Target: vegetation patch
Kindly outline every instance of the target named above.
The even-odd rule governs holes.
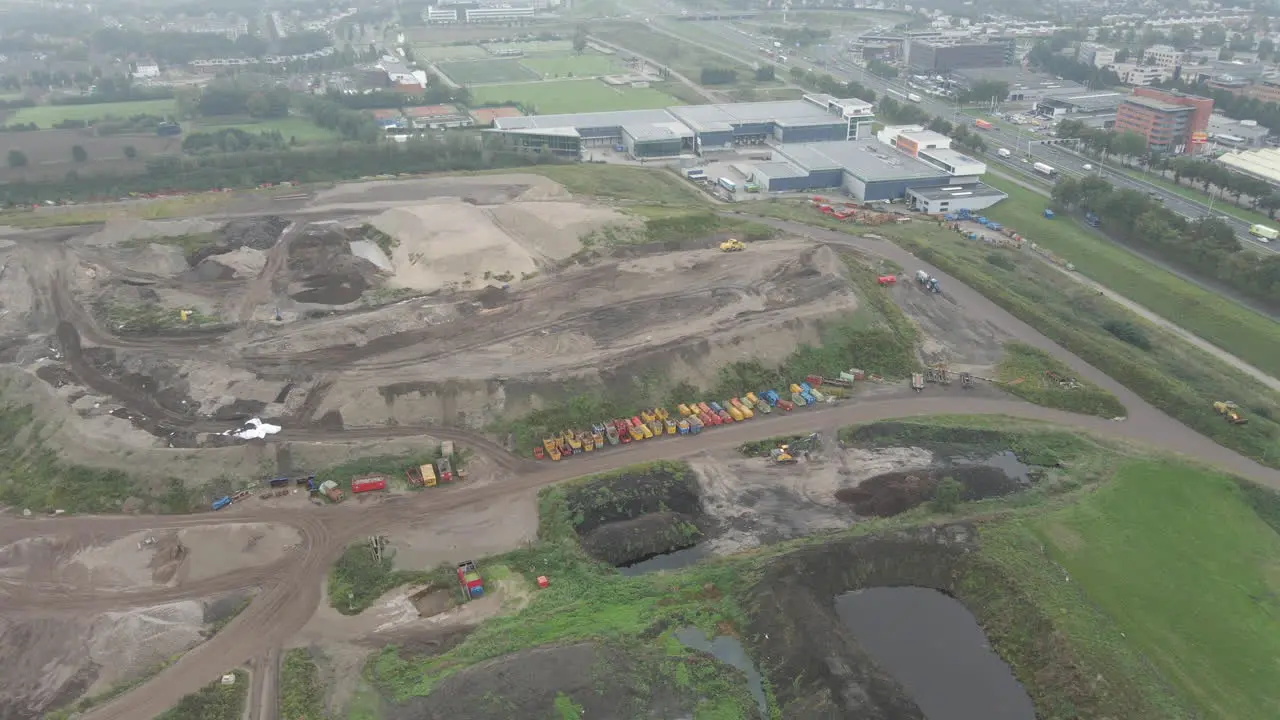
[[[1277,572],[1280,537],[1252,507],[1233,479],[1170,462],[1132,462],[1119,469],[1116,480],[1068,507],[1036,519],[1030,527],[1091,600],[1107,613],[1166,681],[1177,687],[1203,717],[1223,718],[1274,717],[1280,710],[1273,683],[1256,671],[1280,654],[1280,576]],[[1275,495],[1259,488],[1250,494],[1268,493],[1274,502]],[[1195,586],[1195,594],[1177,590]]]
[[[997,368],[997,378],[1009,392],[1038,405],[1109,418],[1124,417],[1128,412],[1115,396],[1091,383],[1074,377],[1070,368],[1046,352],[1022,343],[1012,342],[1005,345],[1005,354]]]
[[[300,718],[307,720],[322,720],[327,717],[324,701],[324,687],[321,682],[317,665],[308,650],[299,648],[290,650],[284,656],[280,671],[279,706],[280,717],[285,719]]]
[[[152,304],[131,304],[106,301],[95,304],[95,310],[102,321],[118,334],[148,335],[163,332],[215,328],[223,323],[217,316],[207,315],[197,309],[177,308],[164,307]]]
[[[575,164],[571,165],[542,165],[531,168],[526,171],[544,176],[563,185],[572,194],[608,198],[643,205],[706,206],[706,201],[696,189],[673,173],[665,170],[604,164]]]
[[[399,244],[399,240],[369,224],[364,224],[359,229],[359,234],[362,239],[373,243],[379,247],[389,259],[393,251]]]
[[[530,114],[551,114],[650,109],[658,109],[676,104],[674,98],[654,88],[613,87],[595,79],[569,79],[527,83],[482,85],[469,88],[475,105],[487,106],[513,104],[519,106]]]
[[[328,595],[330,605],[343,615],[356,615],[367,609],[383,594],[397,587],[408,584],[424,584],[436,587],[451,587],[455,580],[453,567],[443,566],[432,571],[395,570],[393,554],[388,548],[378,549],[369,541],[350,544],[330,571],[328,581]]]
[[[242,717],[249,688],[249,674],[242,670],[234,670],[235,681],[231,684],[224,684],[219,680],[213,682],[196,693],[186,696],[173,708],[158,716],[155,720],[236,720]]]

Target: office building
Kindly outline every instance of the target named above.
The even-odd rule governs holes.
[[[1146,137],[1149,151],[1167,154],[1197,153],[1203,150],[1208,138],[1208,126],[1213,107],[1212,99],[1186,95],[1149,88],[1138,88],[1118,108],[1114,129],[1118,132],[1135,132]]]
[[[1000,67],[1005,66],[1008,62],[1010,51],[1008,42],[946,42],[938,40],[912,40],[910,44],[909,65],[913,71],[927,73],[948,73],[958,69],[969,68]]]

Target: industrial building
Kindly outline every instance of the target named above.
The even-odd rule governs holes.
[[[1218,161],[1233,171],[1245,174],[1267,182],[1280,188],[1280,149],[1272,148],[1266,148],[1257,150],[1227,153],[1219,157]]]
[[[966,88],[972,88],[982,82],[1003,82],[1009,85],[1009,96],[999,100],[1011,102],[1029,101],[1034,102],[1052,98],[1059,98],[1089,95],[1090,91],[1083,85],[1071,81],[1061,80],[1045,74],[1022,69],[1021,67],[993,67],[991,68],[970,68],[957,70],[951,73],[951,78]]]
[[[977,211],[983,210],[1008,197],[1007,193],[981,183],[948,185],[943,187],[916,187],[907,189],[907,203],[912,209],[929,214],[947,214],[962,210]]]
[[[1239,121],[1217,114],[1212,114],[1209,120],[1208,127],[1209,138],[1212,143],[1220,146],[1237,149],[1264,146],[1269,133],[1269,128],[1258,124],[1256,120],[1249,120]]]
[[[1007,65],[1014,53],[1014,43],[1007,40],[996,42],[985,42],[969,41],[949,42],[939,39],[911,40],[907,62],[912,70],[931,74],[938,73],[948,73],[958,69],[969,68],[1000,67]]]
[[[405,108],[404,113],[411,121],[414,128],[419,130],[426,129],[438,130],[451,128],[470,127],[476,123],[471,116],[461,111],[455,105],[444,105],[418,106]]]
[[[1118,132],[1134,132],[1145,136],[1150,151],[1171,154],[1202,152],[1208,140],[1208,126],[1213,108],[1213,99],[1150,88],[1136,88],[1133,95],[1125,99],[1118,109],[1114,128]]]
[[[495,118],[493,132],[510,146],[530,151],[577,156],[590,149],[621,145],[630,156],[637,158],[657,158],[706,153],[754,145],[845,140],[869,136],[873,114],[871,104],[855,99],[839,99],[823,94],[805,95],[802,100],[673,107],[663,110],[645,110]]]

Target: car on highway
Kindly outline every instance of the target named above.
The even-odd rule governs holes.
[[[1091,171],[1094,169],[1092,165],[1088,163],[1087,163],[1082,166],[1083,170],[1087,171]]]

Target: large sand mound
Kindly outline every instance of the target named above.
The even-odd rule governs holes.
[[[375,217],[371,224],[399,241],[391,255],[393,270],[392,284],[425,292],[451,286],[474,287],[490,282],[502,282],[504,278],[518,280],[548,264],[569,257],[581,247],[580,237],[599,227],[626,222],[627,218],[610,209],[567,202],[515,202],[500,206],[483,207],[449,198],[440,198],[420,205],[391,209]]]

